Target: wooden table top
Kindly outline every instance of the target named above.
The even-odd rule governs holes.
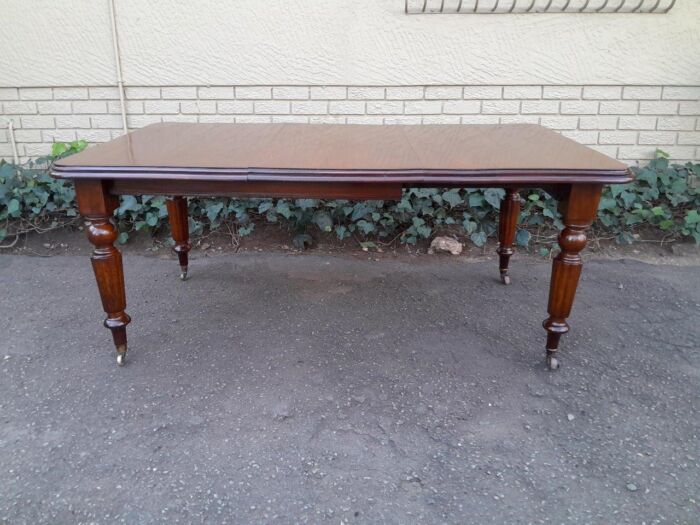
[[[229,180],[233,181],[392,182],[408,184],[491,182],[618,183],[629,182],[632,177],[626,165],[541,126],[528,124],[496,125],[402,125],[391,126],[310,124],[221,124],[161,123],[144,127],[107,143],[97,145],[56,162],[52,174],[60,178]]]

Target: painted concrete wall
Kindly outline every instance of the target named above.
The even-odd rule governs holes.
[[[126,85],[433,85],[449,84],[530,85],[534,84],[613,85],[700,85],[700,1],[680,0],[668,15],[614,14],[466,15],[407,16],[403,12],[403,0],[169,0],[116,0]],[[0,5],[0,86],[100,86],[115,83],[115,73],[107,0],[1,0]]]

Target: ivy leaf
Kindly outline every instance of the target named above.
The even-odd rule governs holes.
[[[303,210],[308,209],[315,208],[318,204],[318,200],[316,199],[297,199],[296,201],[296,205]]]
[[[478,226],[476,222],[475,222],[470,219],[465,219],[462,223],[463,226],[465,230],[468,234],[470,234],[474,232]]]
[[[696,210],[690,210],[686,215],[685,220],[685,224],[688,225],[696,224],[700,223],[700,213]]]
[[[478,247],[479,247],[483,246],[486,242],[487,238],[486,233],[482,231],[472,233],[470,237],[471,241]]]
[[[363,219],[364,220],[361,220],[356,223],[358,228],[362,231],[362,233],[366,235],[374,231],[375,231],[375,225]]]
[[[419,235],[424,238],[429,238],[432,233],[432,228],[426,225],[416,227],[416,230]]]
[[[266,200],[262,202],[261,202],[258,207],[258,213],[262,214],[265,213],[270,210],[273,206],[273,204],[271,200]]]
[[[117,238],[117,242],[121,245],[126,243],[129,237],[129,234],[126,232],[120,232]]]
[[[462,204],[463,200],[460,194],[460,190],[458,188],[454,188],[444,193],[443,192],[442,197],[445,202],[449,203],[451,207],[454,207]]]
[[[485,200],[495,209],[500,209],[500,204],[502,199],[505,194],[505,190],[498,188],[490,188],[485,190],[484,195]]]
[[[336,234],[339,240],[343,240],[346,236],[346,235],[350,235],[347,233],[347,229],[344,225],[340,225],[335,227]]]
[[[360,202],[355,205],[353,209],[353,214],[352,212],[351,220],[354,222],[368,214],[372,212],[373,208],[363,202]]]
[[[69,147],[69,145],[65,143],[57,142],[52,145],[51,151],[51,155],[54,157],[58,157],[62,155],[68,151]]]
[[[117,215],[121,216],[124,215],[126,211],[134,211],[139,210],[141,206],[135,197],[130,195],[122,196],[122,201],[120,206],[117,210]]]
[[[611,193],[613,197],[616,197],[622,193],[627,187],[626,185],[620,185],[611,185],[610,188]]]
[[[14,217],[18,217],[19,215],[20,208],[20,204],[18,200],[16,199],[11,199],[7,206],[9,214]]]
[[[633,193],[627,191],[620,193],[620,197],[622,198],[624,205],[628,208],[633,205],[637,198],[637,196]]]
[[[7,180],[14,175],[16,168],[13,164],[7,163],[1,163],[4,161],[0,161],[0,178]]]
[[[238,231],[239,236],[244,237],[249,235],[253,231],[255,227],[255,223],[250,223],[245,226],[239,227],[237,231]]]
[[[630,233],[626,232],[621,232],[616,236],[615,240],[617,244],[633,244],[634,240],[634,239]]]
[[[313,239],[310,235],[306,234],[297,234],[293,239],[293,244],[298,250],[303,250],[313,245]]]
[[[217,218],[219,214],[222,210],[224,206],[224,202],[216,202],[207,205],[205,209],[206,209],[206,215],[210,222],[214,222]]]
[[[606,214],[607,215],[601,215],[600,214],[599,219],[602,224],[607,227],[613,226],[614,222],[615,222],[614,217]]]
[[[599,209],[606,210],[610,211],[615,209],[617,205],[617,201],[613,198],[605,197],[600,199]]]
[[[524,229],[519,229],[516,234],[516,244],[523,247],[527,247],[529,243],[531,235],[529,231]]]
[[[484,196],[479,193],[471,193],[468,198],[468,203],[470,208],[479,208],[483,206],[484,200]]]
[[[325,211],[318,211],[314,213],[312,220],[322,231],[327,232],[331,232],[333,227],[333,221],[329,213]]]
[[[289,219],[290,218],[292,213],[287,202],[285,201],[278,201],[276,208],[277,213],[278,213],[287,219]]]

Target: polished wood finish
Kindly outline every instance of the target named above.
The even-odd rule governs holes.
[[[517,189],[507,189],[500,205],[499,216],[499,247],[497,251],[499,255],[499,268],[502,282],[509,285],[511,282],[508,272],[509,261],[514,252],[512,246],[515,239],[515,234],[520,212],[520,196]]]
[[[377,183],[373,184],[330,182],[317,183],[311,182],[263,182],[191,180],[173,180],[164,185],[162,180],[144,179],[140,180],[130,179],[117,179],[111,181],[111,192],[118,195],[150,194],[167,195],[218,196],[233,196],[243,198],[258,198],[265,197],[288,198],[349,199],[362,200],[400,200],[403,187],[398,183]]]
[[[569,330],[568,322],[582,266],[580,254],[586,243],[585,232],[594,219],[603,184],[631,182],[633,176],[625,165],[542,127],[533,125],[465,126],[384,126],[256,124],[155,124],[56,162],[52,175],[74,180],[80,211],[86,218],[88,239],[94,245],[93,266],[109,327],[122,357],[126,349],[126,306],[121,255],[114,245],[117,233],[110,219],[120,194],[153,194],[171,196],[168,207],[176,252],[186,273],[189,246],[185,195],[231,195],[245,197],[327,198],[332,199],[400,199],[403,187],[499,187],[507,189],[500,210],[498,264],[504,281],[509,282],[508,269],[520,207],[518,188],[541,187],[557,198],[566,224],[558,239],[562,250],[553,262],[547,319],[543,323],[547,333],[547,360],[552,369],[558,365],[556,354],[561,335]]]
[[[80,180],[75,182],[76,197],[81,214],[85,217],[86,235],[94,248],[91,258],[93,270],[97,283],[104,311],[107,315],[104,324],[111,332],[117,353],[118,364],[123,365],[127,347],[126,327],[131,319],[125,311],[126,301],[124,277],[121,253],[114,245],[118,235],[117,231],[112,221],[113,212],[118,206],[118,199],[107,191],[108,185],[102,180]]]
[[[561,335],[569,331],[569,326],[566,320],[570,314],[583,264],[580,254],[587,242],[586,231],[595,219],[602,190],[602,185],[574,185],[565,189],[560,195],[559,206],[565,227],[559,234],[558,242],[561,251],[553,261],[548,306],[549,317],[542,323],[547,332],[547,358],[550,368],[558,368],[558,359],[556,355]]]
[[[190,180],[269,182],[396,183],[406,186],[427,185],[517,184],[525,177],[531,183],[619,183],[631,180],[627,166],[544,127],[529,124],[499,125],[438,125],[396,126],[276,124],[212,124],[160,123],[145,127],[114,140],[57,161],[53,169],[55,177],[84,178]]]
[[[172,237],[175,242],[172,250],[177,254],[181,270],[181,279],[186,280],[188,272],[188,254],[190,250],[189,237],[189,228],[187,203],[186,199],[181,196],[176,196],[166,201],[171,229]]]

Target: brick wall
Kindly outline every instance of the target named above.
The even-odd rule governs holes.
[[[375,124],[404,124],[539,123],[629,164],[651,158],[657,148],[663,149],[676,161],[700,160],[700,87],[650,86],[400,86],[393,87],[283,86],[182,86],[178,87],[130,87],[126,89],[128,124],[131,129],[162,121],[199,122],[289,122]],[[122,134],[119,97],[116,87],[72,87],[28,88],[0,88],[0,158],[12,158],[7,121],[13,121],[19,154],[23,157],[45,155],[54,141],[86,140],[92,143],[107,141]]]

